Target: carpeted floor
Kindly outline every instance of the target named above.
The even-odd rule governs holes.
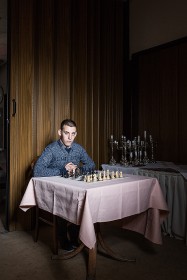
[[[118,253],[129,258],[136,258],[136,263],[126,262],[122,262],[111,259],[102,253],[98,253],[97,259],[96,280],[147,280],[187,280],[187,247],[183,241],[174,239],[169,237],[163,237],[163,245],[155,245],[148,241],[138,234],[122,230],[118,228],[111,223],[107,224],[102,224],[102,231],[106,242]],[[0,278],[4,280],[81,280],[86,279],[87,250],[83,250],[80,254],[73,258],[65,261],[51,259],[51,228],[44,224],[40,231],[39,239],[36,244],[33,240],[31,232],[16,231],[7,233],[3,228],[2,224],[0,224]]]

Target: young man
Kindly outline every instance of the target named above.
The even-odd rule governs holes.
[[[34,167],[33,173],[34,177],[43,177],[63,175],[66,172],[70,172],[74,171],[78,167],[83,171],[87,172],[94,170],[95,166],[94,162],[88,155],[84,148],[80,145],[74,142],[77,134],[76,123],[72,120],[66,119],[61,122],[61,128],[58,130],[59,140],[52,143],[47,146],[37,161]]]
[[[34,167],[33,172],[33,177],[39,177],[60,176],[69,173],[69,174],[74,173],[77,167],[83,172],[89,172],[95,170],[95,164],[89,156],[84,148],[80,145],[74,141],[76,137],[77,133],[76,123],[70,119],[64,119],[61,124],[61,128],[58,130],[59,140],[56,141],[48,145],[44,150],[41,155],[38,159]],[[61,218],[58,218],[58,235],[60,244],[63,249],[69,251],[73,250],[73,248],[77,246],[77,242],[79,231],[79,227],[72,224],[68,227],[69,231],[70,240],[68,239],[67,234],[67,221]]]

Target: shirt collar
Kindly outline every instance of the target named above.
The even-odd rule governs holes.
[[[71,148],[72,149],[74,145],[74,141],[70,147],[65,146],[63,142],[62,143],[61,139],[59,139],[58,142],[61,148],[62,146],[64,149],[69,148],[70,149]]]

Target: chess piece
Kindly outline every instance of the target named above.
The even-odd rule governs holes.
[[[119,176],[121,178],[123,178],[123,173],[124,172],[120,171]]]
[[[93,181],[96,182],[97,180],[97,176],[94,172],[93,179]]]
[[[87,175],[87,183],[90,183],[91,182],[90,177],[90,175]]]
[[[110,178],[109,170],[107,170],[106,175],[106,179],[109,180]]]
[[[115,179],[114,172],[113,170],[111,173],[111,179]]]
[[[117,179],[118,177],[119,179],[119,171],[116,171],[116,175],[115,173]]]
[[[94,181],[93,180],[93,175],[91,174],[89,175],[90,179],[90,182]]]
[[[98,176],[98,180],[101,181],[102,181],[102,179],[101,172],[99,172]]]
[[[103,180],[107,180],[106,179],[105,169],[103,172]]]

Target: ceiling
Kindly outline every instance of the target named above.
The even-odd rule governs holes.
[[[7,61],[7,57],[7,0],[0,0],[0,65]]]

